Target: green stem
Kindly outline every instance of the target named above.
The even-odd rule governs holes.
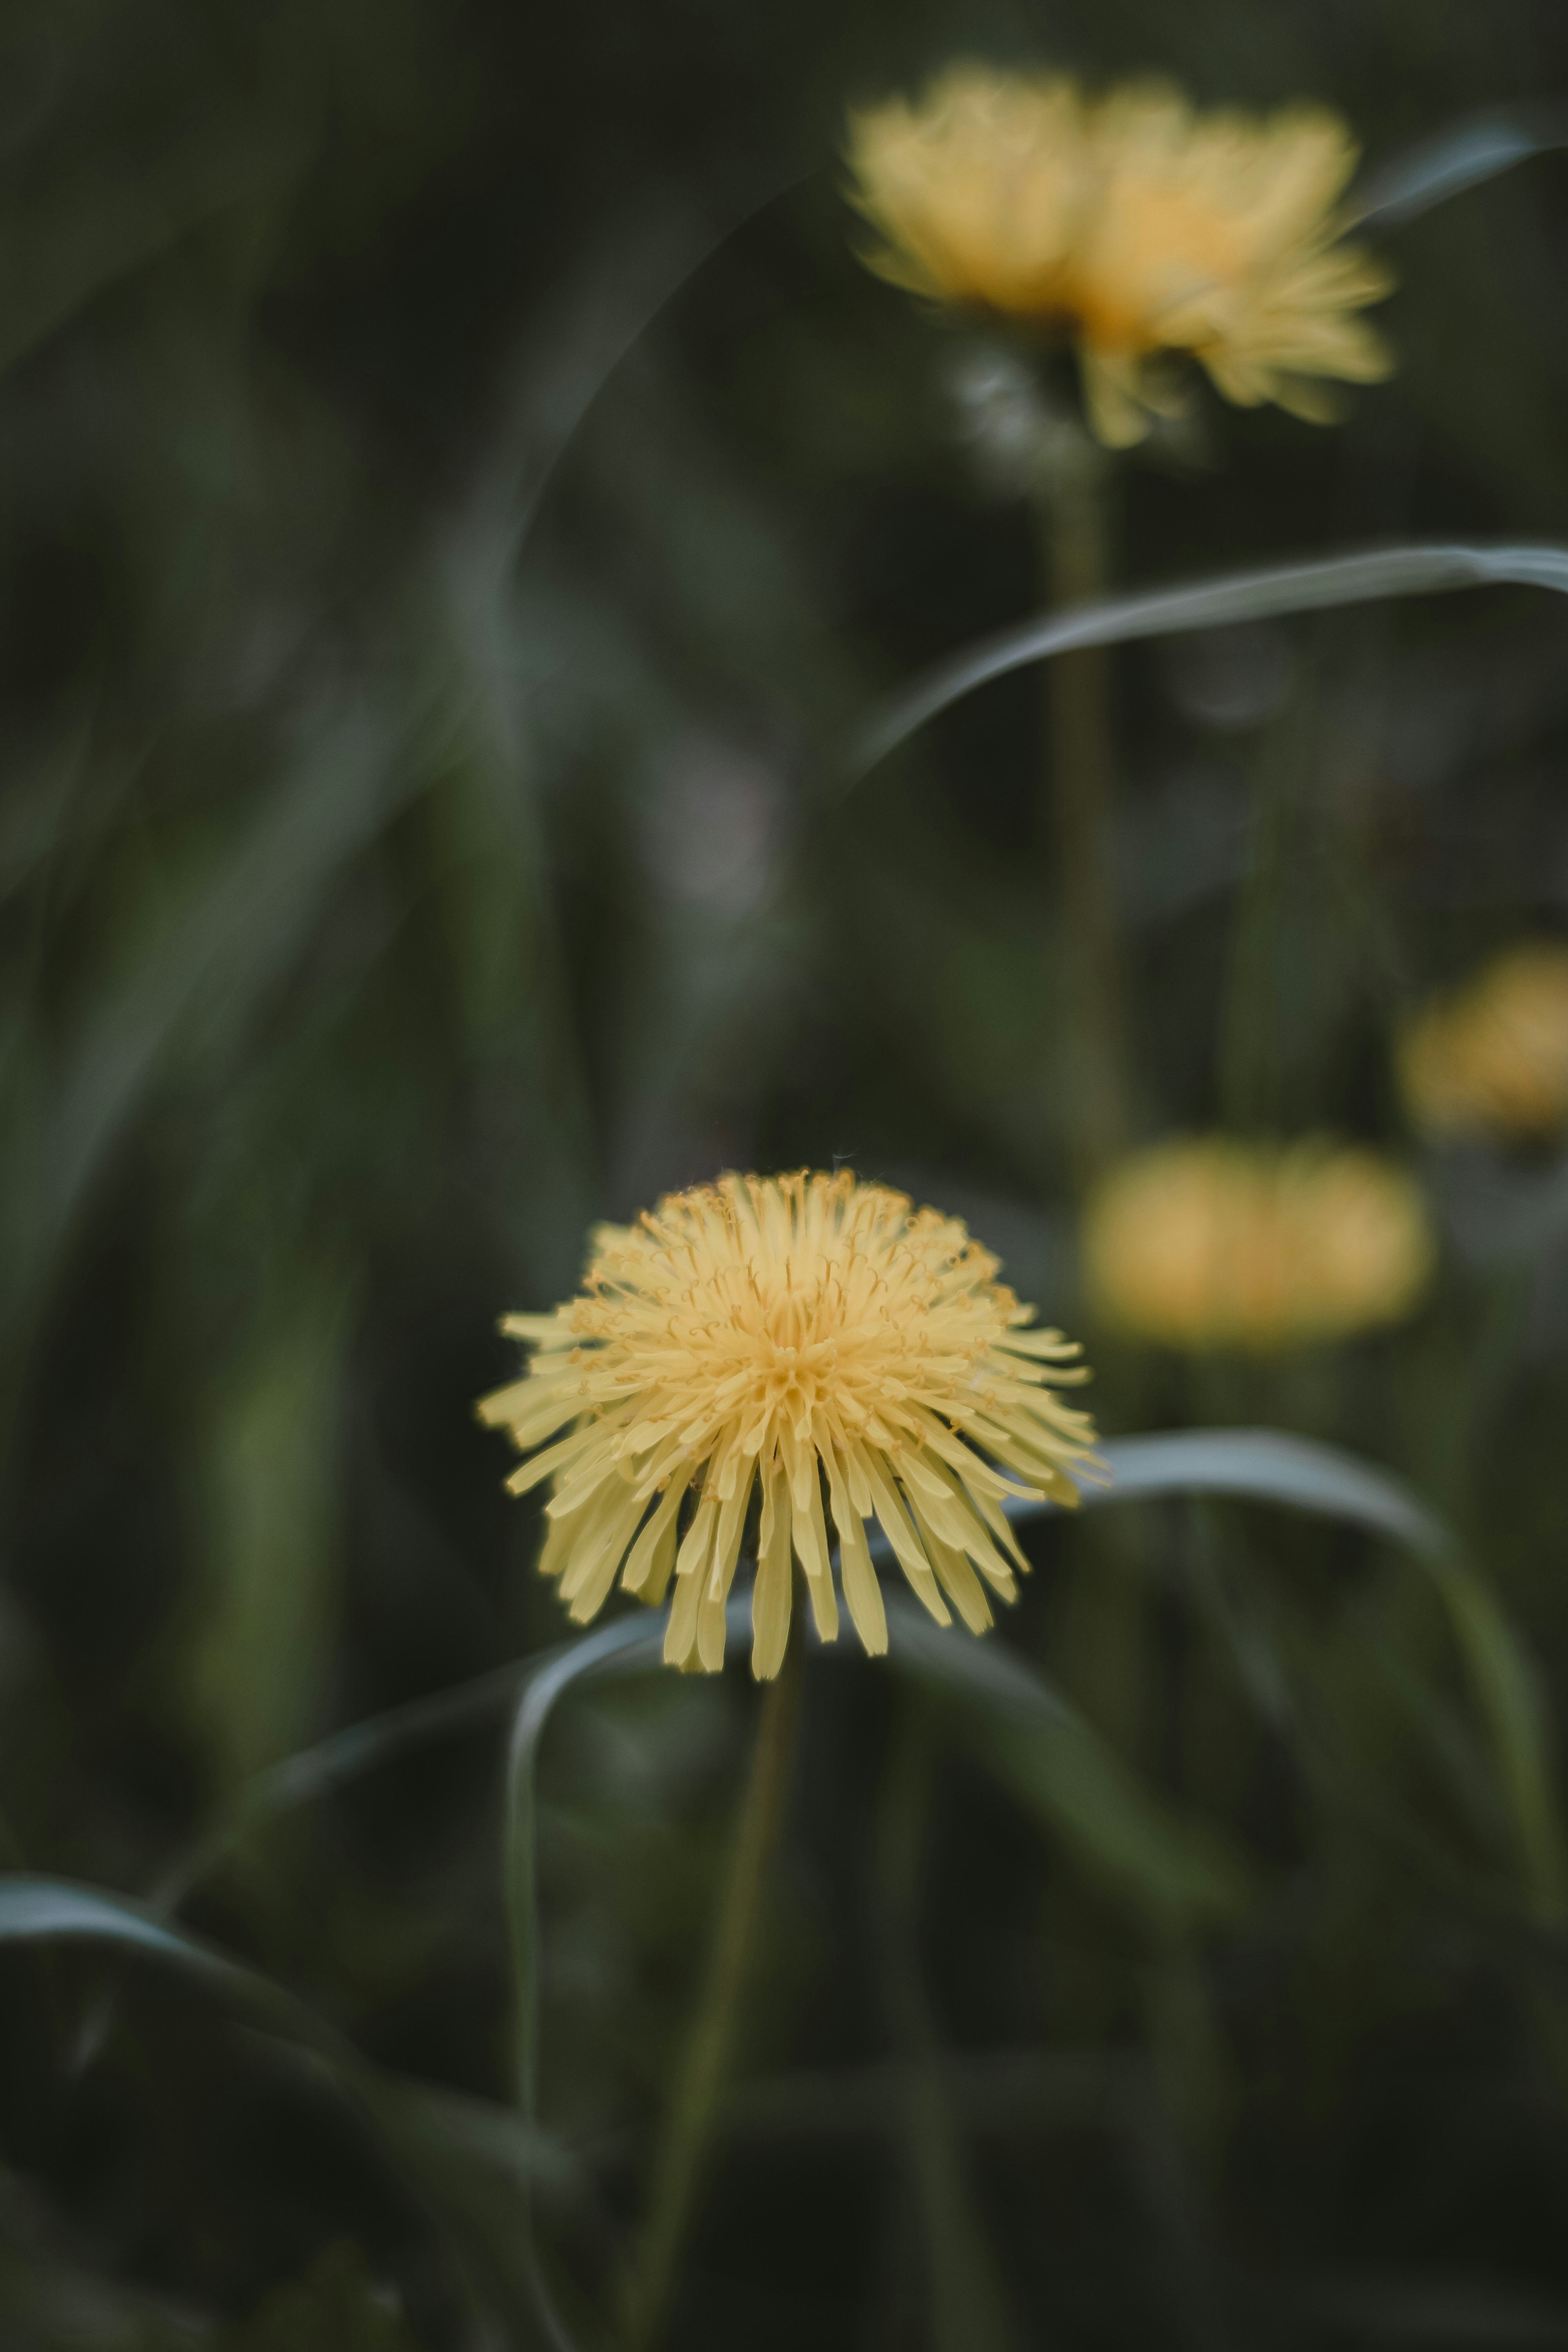
[[[724,1892],[704,1982],[658,2150],[650,2206],[629,2301],[626,2339],[634,2352],[652,2352],[668,2326],[683,2253],[705,2172],[713,2117],[727,2074],[768,1869],[787,1808],[802,1678],[802,1617],[797,1604],[784,1664],[763,1697],[750,1773],[738,1813]]]
[[[1125,1149],[1131,1133],[1131,1084],[1125,1027],[1120,931],[1113,866],[1115,787],[1107,651],[1097,646],[1065,654],[1049,666],[1047,678],[1049,782],[1046,830],[1057,866],[1064,1045],[1064,1105],[1075,1179],[1080,1192]],[[1092,602],[1109,593],[1111,571],[1105,498],[1108,460],[1077,431],[1068,444],[1059,426],[1052,441],[1052,460],[1034,495],[1050,604],[1057,608]]]
[[[1281,1085],[1280,983],[1281,934],[1289,913],[1284,898],[1293,798],[1292,748],[1278,734],[1262,746],[1254,788],[1247,871],[1235,900],[1219,1042],[1218,1093],[1224,1124],[1240,1132],[1270,1133],[1285,1124]]]

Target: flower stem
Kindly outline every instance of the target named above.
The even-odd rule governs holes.
[[[736,1820],[724,1890],[704,1982],[665,2124],[654,2175],[652,2198],[628,2302],[626,2340],[633,2352],[653,2352],[670,2319],[679,2265],[702,2182],[713,2116],[727,2073],[769,1864],[786,1813],[802,1679],[803,1644],[801,1612],[797,1604],[784,1665],[763,1696],[749,1777]]]
[[[1113,862],[1115,779],[1110,711],[1108,654],[1102,647],[1066,653],[1047,667],[1048,785],[1044,827],[1056,863],[1064,1039],[1063,1100],[1075,1180],[1080,1192],[1126,1147],[1131,1127],[1131,1092]],[[1110,461],[1083,431],[1057,423],[1033,495],[1050,604],[1059,607],[1090,602],[1107,593],[1111,577],[1105,496]]]

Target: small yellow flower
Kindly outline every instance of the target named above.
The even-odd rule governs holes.
[[[1436,1255],[1431,1225],[1418,1188],[1401,1170],[1369,1150],[1316,1140],[1284,1147],[1251,1146],[1221,1138],[1169,1141],[1128,1160],[1103,1180],[1086,1209],[1083,1244],[1089,1291],[1105,1316],[1142,1337],[1188,1349],[1227,1348],[1267,1353],[1342,1338],[1363,1328],[1398,1320],[1413,1307],[1429,1278]]]
[[[632,1227],[597,1227],[582,1295],[548,1315],[509,1315],[500,1327],[535,1349],[526,1377],[481,1401],[479,1415],[528,1452],[555,1438],[507,1481],[514,1494],[552,1480],[541,1572],[555,1577],[574,1621],[595,1617],[620,1570],[623,1588],[658,1603],[676,1577],[664,1654],[671,1664],[715,1671],[723,1664],[726,1601],[741,1553],[753,1486],[761,1486],[752,1669],[761,1678],[779,1672],[791,1619],[792,1549],[804,1570],[819,1636],[837,1638],[837,1611],[822,1488],[825,1475],[846,1603],[867,1652],[887,1650],[886,1616],[864,1525],[874,1514],[915,1593],[940,1623],[951,1623],[947,1601],[975,1633],[992,1622],[982,1578],[1008,1601],[1024,1559],[999,1506],[1006,1495],[1078,1500],[1067,1465],[1092,1462],[1093,1425],[1050,1391],[1089,1377],[1060,1332],[1026,1329],[1035,1313],[994,1280],[999,1262],[970,1239],[963,1223],[845,1172],[736,1178],[667,1198]],[[1018,1475],[1002,1476],[984,1454]]]
[[[1433,1134],[1541,1139],[1568,1128],[1568,946],[1544,941],[1516,946],[1500,955],[1455,994],[1426,1008],[1400,1040],[1399,1070],[1405,1099],[1415,1122]]]
[[[973,64],[952,67],[914,107],[900,100],[849,117],[847,159],[857,178],[850,197],[885,240],[864,257],[886,279],[930,299],[1072,336],[1078,346],[1090,423],[1108,446],[1134,444],[1174,401],[1160,362],[1170,352],[1195,357],[1227,400],[1245,406],[1272,401],[1313,422],[1334,414],[1321,380],[1379,381],[1394,364],[1384,342],[1355,312],[1390,291],[1391,275],[1362,248],[1339,243],[1345,222],[1335,208],[1359,153],[1345,123],[1331,111],[1301,105],[1263,119],[1231,112],[1196,113],[1178,90],[1158,83],[1131,85],[1093,100],[1066,77],[1006,75]]]

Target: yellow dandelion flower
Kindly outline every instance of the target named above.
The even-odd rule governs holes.
[[[819,1636],[836,1639],[838,1619],[823,1483],[838,1546],[844,1601],[868,1653],[887,1650],[886,1615],[864,1524],[874,1516],[917,1597],[945,1625],[952,1607],[977,1633],[992,1622],[984,1586],[1011,1601],[1024,1559],[1000,1507],[1008,1495],[1078,1500],[1068,1465],[1092,1463],[1093,1424],[1052,1392],[1089,1377],[1059,1331],[1027,1329],[1035,1313],[995,1280],[999,1262],[969,1238],[964,1224],[844,1172],[736,1178],[668,1197],[633,1226],[596,1228],[582,1295],[547,1315],[509,1315],[500,1327],[534,1349],[526,1377],[481,1401],[479,1414],[532,1456],[507,1483],[515,1494],[552,1481],[541,1571],[555,1578],[574,1620],[594,1618],[615,1583],[657,1604],[675,1580],[664,1656],[681,1668],[718,1671],[724,1658],[726,1601],[741,1555],[753,1489],[761,1490],[752,1603],[754,1675],[773,1677],[784,1659],[792,1602],[792,1551],[803,1569]]]
[[[1410,1025],[1401,1040],[1398,1060],[1403,1092],[1415,1123],[1434,1134],[1544,1139],[1568,1127],[1568,945],[1544,941],[1518,945],[1501,954],[1456,993],[1427,1007]]]
[[[1228,1348],[1265,1353],[1334,1339],[1401,1318],[1413,1307],[1429,1279],[1436,1255],[1431,1223],[1418,1188],[1402,1170],[1370,1150],[1317,1140],[1285,1146],[1253,1146],[1220,1138],[1172,1140],[1131,1158],[1104,1179],[1088,1203],[1082,1237],[1087,1284],[1101,1313],[1140,1336],[1189,1349]]]
[[[1195,358],[1227,400],[1245,406],[1272,401],[1313,422],[1334,413],[1321,379],[1375,382],[1394,364],[1383,340],[1356,313],[1391,290],[1391,274],[1363,249],[1340,241],[1346,223],[1336,206],[1359,154],[1347,125],[1332,111],[1300,105],[1268,118],[1194,110],[1178,90],[1161,84],[1131,85],[1094,100],[1064,76],[1013,76],[972,64],[951,68],[915,106],[901,100],[850,115],[847,152],[856,180],[849,195],[884,240],[864,257],[877,273],[917,295],[1070,336],[1078,346],[1090,424],[1108,446],[1134,444],[1175,399],[1161,363],[1173,352]]]

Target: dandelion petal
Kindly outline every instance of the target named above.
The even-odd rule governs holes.
[[[667,1199],[632,1227],[598,1227],[582,1295],[553,1315],[510,1318],[507,1328],[537,1350],[533,1370],[482,1401],[479,1416],[531,1454],[508,1483],[516,1493],[550,1481],[541,1570],[559,1580],[563,1601],[578,1622],[596,1614],[616,1580],[650,1603],[671,1594],[663,1655],[682,1671],[719,1671],[725,1656],[726,1602],[745,1550],[752,1490],[761,1492],[752,1604],[752,1674],[776,1675],[787,1648],[797,1558],[821,1640],[837,1639],[840,1616],[823,1485],[826,1476],[846,1607],[865,1650],[887,1649],[887,1616],[864,1523],[874,1513],[914,1591],[941,1625],[956,1612],[977,1632],[991,1622],[983,1575],[1004,1599],[1016,1592],[1008,1559],[1026,1566],[998,1506],[1005,1495],[1077,1495],[1068,1471],[1093,1469],[1093,1425],[1056,1393],[1084,1377],[1074,1346],[1058,1332],[1024,1329],[1034,1316],[997,1280],[998,1264],[958,1222],[843,1172],[733,1178]],[[541,1451],[530,1451],[570,1419],[576,1424]]]

